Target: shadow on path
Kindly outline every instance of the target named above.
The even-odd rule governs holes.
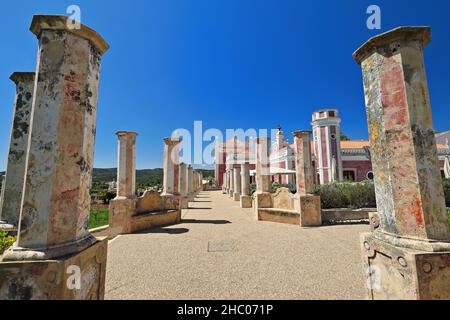
[[[183,218],[182,223],[190,223],[207,224],[230,224],[233,223],[227,220],[206,220],[188,219],[184,219]]]
[[[137,234],[172,234],[176,235],[177,234],[183,234],[189,232],[189,229],[185,228],[163,228],[155,227],[157,228],[153,228],[134,233]]]

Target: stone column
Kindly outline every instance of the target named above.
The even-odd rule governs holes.
[[[234,201],[240,201],[241,191],[241,169],[240,167],[238,168],[234,168],[234,191],[233,198],[234,196]]]
[[[126,198],[130,199],[135,197],[135,193],[136,169],[136,138],[138,134],[134,132],[120,131],[115,134],[118,136],[118,158],[117,181],[117,198]]]
[[[11,131],[5,182],[2,189],[2,200],[0,208],[0,228],[12,231],[17,229],[18,221],[20,214],[26,164],[26,154],[28,146],[28,138],[29,134],[32,99],[34,88],[34,83],[35,73],[23,72],[17,72],[12,74],[10,78],[16,85],[16,92],[14,101],[13,120]]]
[[[188,168],[186,164],[185,163],[181,163],[179,167],[180,169],[179,180],[179,184],[180,190],[179,188],[181,199],[181,209],[188,209]]]
[[[179,170],[180,148],[181,138],[164,138],[164,166],[163,187],[163,191],[162,195],[179,195],[179,188],[178,184]]]
[[[195,197],[194,182],[194,173],[193,169],[191,165],[189,165],[188,168],[188,186],[189,200],[192,201],[193,201]]]
[[[322,224],[321,211],[321,200],[319,196],[312,195],[314,187],[314,171],[312,165],[311,138],[310,140],[311,132],[309,131],[296,131],[294,134],[295,154],[296,172],[296,185],[297,189],[296,200],[298,204],[298,209],[300,213],[300,227],[320,226]]]
[[[256,189],[254,208],[257,219],[259,219],[258,208],[268,208],[272,207],[271,188],[270,161],[270,138],[257,138],[256,145],[256,183],[257,191]]]
[[[227,176],[226,171],[224,174],[223,172],[223,177],[222,192],[224,194],[226,194],[227,185],[226,187]]]
[[[229,173],[230,177],[230,182],[229,197],[232,198],[234,197],[234,169],[232,166]]]
[[[109,210],[110,214],[109,217],[110,237],[114,237],[119,234],[126,234],[131,232],[131,217],[136,213],[136,203],[137,199],[136,194],[135,180],[136,172],[136,138],[138,134],[134,132],[124,131],[120,131],[116,133],[118,140],[118,156],[117,179],[117,193],[116,198],[110,201]]]
[[[311,138],[310,140],[311,131],[295,131],[294,134],[295,153],[296,173],[296,182],[297,192],[302,195],[307,194],[312,194],[314,187],[314,182],[313,184],[314,174],[312,168]]]
[[[423,54],[423,49],[430,40],[430,27],[401,27],[370,39],[354,53],[354,58],[362,66],[370,144],[379,218],[374,232],[362,235],[362,250],[369,283],[369,298],[374,299],[450,299],[449,277],[450,273],[450,230],[448,224],[441,178],[439,170],[435,133],[433,126]]]
[[[270,138],[257,138],[257,149],[256,154],[257,152],[256,167],[256,177],[257,191],[261,193],[267,192],[271,192],[271,182],[269,154],[270,150]]]
[[[3,205],[3,203],[5,190],[6,175],[2,175],[1,180],[1,186],[0,201],[0,209]],[[4,224],[0,227],[4,228],[5,227],[11,228],[11,226],[7,226]]]
[[[0,265],[0,299],[103,299],[106,261],[107,240],[93,238],[88,229],[90,202],[89,186],[91,179],[93,161],[100,62],[101,56],[108,48],[106,42],[93,30],[83,25],[78,29],[68,29],[68,18],[64,16],[39,16],[34,16],[30,30],[39,38],[39,45],[35,89],[31,119],[24,188],[18,239],[14,247],[6,252]],[[78,266],[81,273],[81,289],[68,289],[66,285],[70,272],[68,266]]]
[[[251,208],[252,206],[252,198],[250,192],[251,192],[250,187],[250,178],[249,163],[247,162],[243,164],[241,164],[241,187],[240,204],[241,208]]]

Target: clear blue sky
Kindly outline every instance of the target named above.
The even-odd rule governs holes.
[[[330,107],[339,108],[343,119],[342,130],[353,139],[366,139],[367,131],[360,67],[352,59],[352,52],[371,36],[401,25],[428,25],[432,27],[432,42],[425,50],[427,70],[435,127],[439,131],[449,129],[450,83],[450,18],[450,1],[364,1],[207,0],[83,1],[17,0],[0,2],[2,46],[0,53],[0,171],[5,169],[14,94],[14,85],[8,78],[13,71],[35,71],[37,40],[28,30],[32,14],[65,14],[68,5],[75,4],[81,6],[83,23],[97,30],[111,46],[102,63],[95,157],[95,167],[116,167],[117,140],[114,133],[118,130],[138,131],[137,156],[138,168],[162,167],[162,138],[169,135],[176,128],[192,129],[194,120],[202,120],[204,128],[274,128],[277,123],[281,124],[287,136],[296,129],[310,129],[311,111],[319,108]],[[366,25],[366,8],[371,4],[380,5],[382,12],[382,30],[367,30]]]

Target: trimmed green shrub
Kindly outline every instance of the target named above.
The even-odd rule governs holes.
[[[2,255],[9,247],[13,245],[16,239],[15,237],[9,236],[8,235],[5,231],[0,229],[0,255]]]
[[[339,208],[350,208],[354,209],[361,208],[372,208],[376,207],[376,199],[374,186],[371,181],[365,181],[361,182],[342,182],[316,186],[314,194],[321,196],[322,209]]]

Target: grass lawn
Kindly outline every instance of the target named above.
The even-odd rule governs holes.
[[[106,209],[92,209],[90,213],[89,225],[89,229],[91,229],[103,226],[108,225],[109,221],[109,211]]]

